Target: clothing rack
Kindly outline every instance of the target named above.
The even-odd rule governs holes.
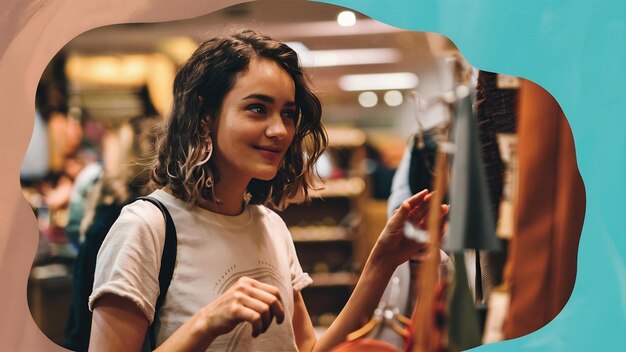
[[[430,200],[430,208],[427,220],[427,228],[429,236],[426,258],[419,270],[417,285],[417,290],[419,298],[412,315],[413,331],[413,341],[412,352],[418,352],[440,350],[446,339],[443,332],[439,327],[434,326],[433,313],[437,298],[436,291],[438,283],[438,268],[440,261],[440,254],[439,250],[441,242],[440,234],[442,221],[440,211],[448,184],[449,165],[448,158],[454,149],[448,139],[449,132],[453,117],[456,113],[456,103],[470,94],[470,88],[464,83],[459,83],[451,90],[438,95],[428,100],[422,100],[418,91],[412,93],[416,108],[416,114],[418,122],[417,143],[423,143],[425,132],[419,118],[420,112],[438,103],[444,103],[449,109],[448,118],[430,130],[437,133],[438,141],[435,162],[435,173],[433,183],[433,188],[436,192]],[[431,333],[437,330],[441,333]]]

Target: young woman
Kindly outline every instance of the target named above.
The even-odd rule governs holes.
[[[282,43],[248,30],[227,37],[212,39],[202,44],[177,74],[174,84],[174,106],[152,170],[152,177],[159,189],[151,194],[167,205],[178,232],[177,260],[171,284],[159,315],[158,350],[229,351],[328,351],[371,316],[394,269],[420,250],[420,246],[404,238],[402,229],[405,221],[423,222],[427,210],[428,192],[424,191],[406,200],[385,226],[366,264],[349,302],[326,333],[318,341],[299,290],[312,282],[300,267],[289,232],[280,217],[264,205],[281,207],[289,197],[306,193],[313,185],[313,167],[328,142],[321,121],[321,104],[310,89],[295,52]],[[92,350],[140,350],[144,344],[147,328],[154,318],[154,303],[158,295],[158,274],[165,230],[162,213],[150,203],[139,201],[125,207],[106,239],[99,254],[93,293],[89,304],[94,311],[90,346]]]

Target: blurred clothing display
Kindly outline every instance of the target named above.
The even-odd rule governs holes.
[[[505,166],[501,158],[498,146],[497,137],[498,133],[515,133],[517,121],[517,103],[518,89],[506,89],[499,87],[498,82],[499,74],[481,70],[479,70],[474,105],[479,131],[480,145],[485,173],[485,177],[489,191],[494,218],[497,222],[500,216],[499,209],[503,194]],[[497,252],[483,251],[478,251],[479,258],[477,272],[480,276],[482,299],[483,303],[487,303],[492,289],[502,283],[504,266],[507,258],[506,246],[503,246],[502,250]]]
[[[444,238],[444,249],[456,258],[453,283],[451,289],[451,298],[448,304],[450,317],[448,327],[448,343],[454,350],[459,349],[465,350],[480,345],[483,326],[483,322],[477,309],[484,309],[483,283],[480,273],[484,264],[476,256],[469,268],[475,276],[472,280],[473,284],[473,292],[471,292],[466,268],[464,254],[466,250],[483,251],[499,251],[502,246],[495,233],[496,222],[493,216],[492,207],[487,184],[476,118],[472,110],[471,97],[464,97],[456,104],[453,132],[454,153],[452,157],[451,178],[449,190],[451,203],[449,229]]]
[[[455,116],[453,126],[453,134],[454,152],[452,156],[451,177],[449,189],[450,194],[451,206],[449,217],[450,223],[448,232],[444,238],[444,246],[447,251],[461,252],[465,249],[490,250],[498,251],[501,247],[500,241],[495,237],[495,222],[492,212],[492,207],[488,192],[478,134],[478,129],[475,117],[472,111],[470,98],[466,97],[460,100],[455,107]]]
[[[502,197],[504,165],[500,156],[496,135],[500,133],[512,133],[516,132],[517,116],[517,89],[503,89],[498,87],[498,74],[480,70],[478,76],[474,105],[479,131],[480,145],[486,176],[486,180],[489,188],[494,217],[498,219],[498,206]]]

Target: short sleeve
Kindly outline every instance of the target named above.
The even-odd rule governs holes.
[[[89,309],[93,311],[94,303],[105,294],[112,294],[129,299],[136,304],[146,317],[148,321],[152,323],[155,310],[154,306],[159,294],[158,276],[164,243],[165,231],[165,225],[162,214],[158,208],[145,201],[138,201],[123,208],[121,214],[109,231],[98,254],[94,278],[94,288],[89,300]]]
[[[297,292],[301,291],[305,287],[309,285],[313,282],[309,274],[304,272],[298,259],[292,237],[283,219],[276,213],[262,206],[260,209],[264,217],[270,221],[269,226],[275,229],[281,229],[276,233],[280,234],[277,240],[277,244],[283,242],[285,247],[289,268],[289,271],[293,290]]]
[[[289,234],[287,243],[289,263],[291,277],[293,290],[297,292],[301,291],[305,287],[311,284],[313,281],[309,275],[309,274],[304,272],[301,266],[295,250],[295,247],[292,239]]]

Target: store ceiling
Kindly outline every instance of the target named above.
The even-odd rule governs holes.
[[[394,72],[414,72],[419,76],[432,69],[432,63],[435,57],[450,55],[455,49],[449,41],[440,35],[407,31],[389,26],[357,13],[357,23],[351,27],[342,27],[336,22],[337,14],[345,9],[333,5],[299,0],[260,0],[233,6],[189,20],[150,24],[127,24],[98,28],[80,35],[66,46],[66,52],[88,55],[119,53],[147,53],[163,51],[165,42],[172,38],[187,37],[199,42],[206,38],[236,29],[249,27],[268,34],[280,40],[301,42],[310,50],[356,49],[371,48],[394,48],[400,53],[397,62],[359,65],[350,65],[309,68],[315,87],[322,95],[325,105],[348,108],[358,106],[357,101],[358,92],[345,92],[338,87],[338,80],[342,75],[351,74]],[[383,106],[378,109],[378,114],[385,113],[379,109],[390,109]]]

